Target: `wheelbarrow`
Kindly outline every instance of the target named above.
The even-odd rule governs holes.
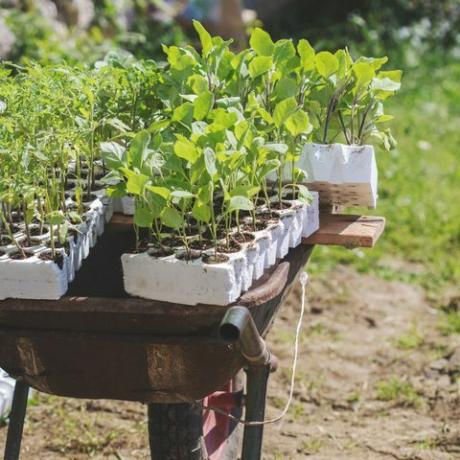
[[[17,379],[5,450],[4,460],[15,460],[19,458],[29,387],[53,395],[79,398],[129,400],[148,404],[149,434],[152,459],[157,460],[256,460],[261,458],[263,431],[263,424],[245,424],[241,457],[239,453],[239,419],[243,413],[247,423],[264,421],[268,376],[276,367],[276,360],[267,349],[264,339],[292,285],[309,260],[315,244],[373,245],[383,229],[384,221],[378,218],[324,216],[320,230],[265,273],[235,304],[226,307],[207,305],[188,306],[129,297],[123,289],[120,255],[133,245],[132,226],[124,224],[124,219],[115,217],[81,269],[66,296],[57,301],[7,300],[0,302],[0,366]],[[243,368],[247,372],[245,389],[240,375]]]

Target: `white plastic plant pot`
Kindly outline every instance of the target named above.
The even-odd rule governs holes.
[[[307,188],[320,192],[320,204],[350,206],[365,206],[371,208],[376,208],[377,198],[378,173],[375,155],[373,146],[367,145],[361,146],[337,144],[326,145],[310,143],[305,145],[297,166],[307,172]]]
[[[213,250],[205,251],[204,256],[188,261],[173,254],[165,257],[155,257],[146,253],[122,255],[125,291],[131,295],[156,300],[189,305],[201,304],[227,305],[237,300],[243,292],[250,288],[253,281],[259,279],[264,273],[265,268],[275,265],[277,258],[283,258],[294,244],[300,244],[302,236],[308,236],[318,229],[318,195],[314,194],[313,203],[309,206],[296,200],[290,209],[281,211],[280,221],[268,223],[267,229],[251,232],[254,239],[242,245],[238,252],[223,255],[223,261],[212,262]],[[292,236],[290,231],[295,231],[296,235]]]
[[[0,299],[12,298],[31,299],[40,299],[57,300],[68,290],[68,258],[64,251],[59,251],[62,255],[62,266],[51,260],[42,260],[40,256],[42,252],[35,253],[30,257],[26,259],[12,259],[14,251],[8,251],[7,256],[0,259]]]
[[[15,381],[11,378],[0,368],[0,420],[6,418],[9,414],[11,410],[12,405],[15,386]]]

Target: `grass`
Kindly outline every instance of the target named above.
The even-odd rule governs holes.
[[[454,311],[446,312],[443,313],[439,323],[439,327],[442,333],[446,335],[456,334],[460,334],[460,312]]]
[[[374,273],[384,278],[419,283],[430,290],[437,291],[447,284],[460,282],[460,205],[460,163],[459,159],[460,141],[460,84],[460,63],[451,62],[446,64],[426,63],[413,70],[406,71],[402,91],[390,102],[389,111],[396,119],[391,128],[399,142],[397,150],[390,152],[378,152],[380,198],[377,211],[357,210],[365,213],[385,216],[387,220],[386,230],[378,245],[372,250],[348,250],[340,248],[322,248],[317,250],[310,271],[325,272],[337,263],[352,264],[360,271]],[[404,260],[403,264],[387,263],[393,259]]]
[[[416,323],[413,323],[410,329],[405,333],[400,335],[395,341],[395,345],[398,349],[403,350],[412,350],[417,348],[423,344],[423,338],[420,333],[420,332]]]
[[[384,401],[391,401],[404,406],[417,407],[420,403],[420,398],[418,394],[411,383],[406,381],[401,380],[396,377],[394,377],[388,380],[379,382],[377,385],[377,399]]]

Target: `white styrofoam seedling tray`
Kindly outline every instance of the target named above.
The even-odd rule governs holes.
[[[38,257],[42,252],[50,250],[46,246],[49,233],[38,238],[42,244],[32,248],[27,248],[27,251],[34,252],[33,256],[23,260],[11,260],[8,255],[17,250],[13,244],[0,248],[7,253],[0,258],[0,299],[13,298],[30,299],[57,300],[67,292],[69,283],[73,281],[76,273],[80,268],[84,259],[88,257],[91,248],[95,245],[98,238],[103,233],[107,217],[106,213],[111,209],[98,198],[90,203],[88,211],[84,215],[86,222],[75,226],[80,231],[75,242],[73,236],[69,236],[69,255],[62,249],[57,250],[63,254],[63,265],[61,269],[54,261],[42,260]],[[22,236],[19,240],[26,238]]]
[[[310,190],[319,191],[321,203],[332,205],[355,206],[364,206],[375,209],[377,203],[378,173],[374,149],[371,145],[358,146],[354,145],[334,144],[326,145],[310,143],[305,145],[301,156],[296,165],[301,169],[307,172],[306,184]]]
[[[189,305],[204,304],[227,305],[237,300],[243,292],[251,286],[253,280],[260,278],[266,269],[275,264],[277,258],[284,257],[290,248],[300,244],[302,236],[307,237],[319,228],[318,211],[318,194],[313,192],[313,202],[308,206],[299,202],[293,202],[296,206],[288,212],[281,212],[280,221],[260,231],[251,232],[255,237],[254,241],[242,245],[242,250],[232,254],[226,254],[228,261],[214,264],[205,263],[201,258],[190,261],[180,260],[174,255],[156,258],[146,253],[136,254],[122,254],[125,291],[131,295],[156,300]],[[297,234],[299,222],[302,222],[301,236],[291,237],[290,229]]]

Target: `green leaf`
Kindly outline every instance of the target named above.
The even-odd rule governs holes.
[[[195,29],[199,36],[204,56],[208,56],[211,51],[213,47],[212,39],[211,36],[199,21],[195,20],[193,20],[193,25]]]
[[[168,227],[176,229],[180,228],[183,224],[183,220],[182,216],[175,208],[171,207],[165,207],[161,213],[161,216],[160,216],[162,223]]]
[[[230,198],[229,204],[227,210],[227,212],[232,212],[238,210],[243,210],[250,211],[254,209],[254,205],[252,201],[248,198],[244,196],[234,196]]]
[[[286,121],[285,125],[287,129],[294,138],[302,134],[307,134],[311,128],[308,115],[302,110],[298,110],[291,115]]]
[[[200,200],[196,199],[195,202],[191,212],[193,217],[198,221],[202,222],[207,223],[211,220],[211,208]]]
[[[210,148],[208,147],[204,149],[204,154],[205,166],[207,171],[211,178],[214,178],[217,174],[218,173],[216,165],[216,159],[215,152]]]
[[[259,28],[255,28],[252,33],[250,39],[250,45],[255,52],[260,56],[272,56],[274,49],[274,44],[269,34],[263,30]]]
[[[339,69],[339,63],[337,57],[331,53],[327,51],[322,51],[316,55],[316,67],[319,74],[325,78],[329,78],[333,74]]]
[[[126,150],[123,146],[116,142],[102,142],[100,145],[101,155],[103,159],[109,168],[117,169],[124,164],[125,158],[125,154]]]
[[[285,99],[291,97],[297,96],[298,89],[297,82],[292,78],[287,77],[283,77],[277,82],[275,89],[275,95],[280,99]]]
[[[151,139],[151,134],[147,131],[143,130],[136,134],[136,135],[132,141],[129,150],[129,159],[134,167],[141,169],[148,155],[149,151],[149,146]]]
[[[137,200],[136,203],[134,218],[134,224],[138,226],[144,228],[150,228],[153,222],[154,216],[148,205],[146,203]]]
[[[175,108],[173,113],[172,120],[175,121],[184,121],[188,124],[192,122],[193,116],[194,108],[193,104],[189,102],[186,102]]]
[[[147,185],[146,188],[148,190],[155,194],[160,196],[166,200],[168,200],[169,199],[171,194],[168,188],[164,187],[158,186]]]
[[[307,40],[301,39],[298,44],[298,52],[300,56],[302,68],[306,71],[310,71],[315,69],[315,56],[316,54],[314,49]]]
[[[193,103],[194,107],[194,111],[193,113],[194,119],[199,120],[203,120],[207,116],[213,105],[214,99],[212,93],[209,91],[205,91],[198,96]]]
[[[136,173],[125,168],[121,168],[127,178],[126,188],[127,192],[139,196],[143,195],[144,188],[148,181],[149,181],[149,177],[143,174]]]
[[[50,225],[60,225],[64,223],[65,221],[65,216],[63,212],[61,211],[53,211],[47,215],[47,219]]]
[[[181,135],[176,135],[178,139],[174,145],[174,153],[179,157],[193,164],[199,159],[200,153],[198,149],[193,142],[189,141],[188,139]]]
[[[274,58],[274,62],[276,62],[280,70],[284,70],[282,66],[296,56],[296,52],[295,48],[291,39],[281,39],[276,42],[274,46],[274,53],[273,51]]]
[[[171,197],[175,198],[184,199],[188,199],[193,198],[196,196],[194,194],[188,191],[184,190],[175,190],[171,192]]]
[[[377,91],[392,92],[398,91],[401,87],[401,83],[393,80],[387,77],[385,77],[381,78],[379,74],[379,77],[372,80],[372,89]]]
[[[293,98],[289,98],[282,101],[276,105],[273,115],[273,119],[276,127],[279,129],[283,126],[286,121],[290,116],[297,108],[297,101]]]
[[[203,76],[198,74],[194,74],[189,78],[188,83],[191,87],[194,93],[198,95],[205,91],[209,89],[208,84],[208,80]]]
[[[273,61],[271,57],[265,56],[257,56],[249,63],[249,72],[250,76],[254,79],[261,75],[267,73],[270,69],[272,65]]]
[[[372,81],[375,76],[375,71],[372,65],[367,62],[356,62],[353,67],[353,72],[355,76],[356,80],[356,84],[355,85],[358,90],[368,85]]]

